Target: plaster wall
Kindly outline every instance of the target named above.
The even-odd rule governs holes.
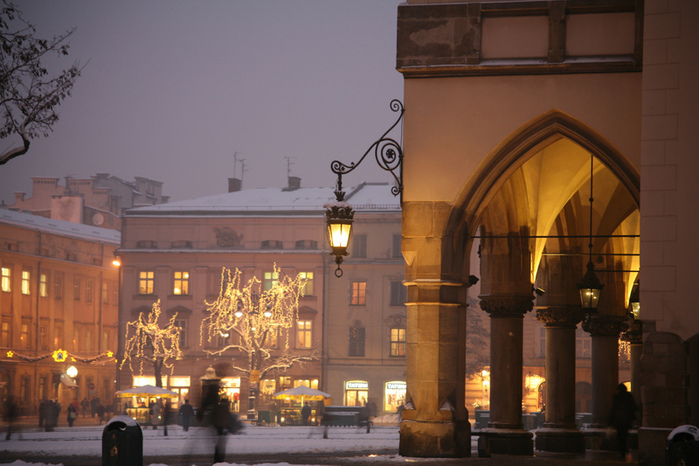
[[[474,176],[479,172],[493,151],[534,119],[553,109],[567,114],[598,133],[625,155],[634,167],[640,167],[641,93],[641,79],[639,73],[527,76],[502,76],[419,79],[405,79],[405,89],[404,186],[404,202],[428,200],[455,204],[462,193],[469,188]],[[423,179],[439,179],[440,183],[422,183]]]

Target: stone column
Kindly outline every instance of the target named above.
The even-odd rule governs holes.
[[[639,320],[633,320],[629,329],[620,337],[629,342],[630,348],[631,378],[631,392],[637,404],[640,406],[641,396],[641,356],[643,348],[642,341],[642,322]]]
[[[583,314],[581,307],[548,307],[537,310],[537,319],[545,323],[546,339],[546,398],[545,421],[542,428],[536,430],[536,449],[546,451],[580,453],[585,451],[585,441],[584,436],[577,428],[575,421],[575,335],[577,323],[582,320]]]
[[[481,308],[491,316],[491,398],[490,421],[484,433],[489,437],[491,453],[522,455],[533,455],[533,434],[523,429],[522,414],[523,315],[533,308],[533,296],[481,295]]]
[[[416,280],[405,282],[408,289],[407,316],[407,345],[406,378],[408,382],[408,391],[401,421],[399,451],[402,456],[415,457],[470,457],[471,447],[470,426],[465,405],[465,357],[466,317],[465,298],[466,287],[463,283],[438,280]]]

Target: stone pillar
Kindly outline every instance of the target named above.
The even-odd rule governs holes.
[[[465,293],[466,287],[463,283],[438,280],[415,280],[406,283],[408,288],[407,319],[407,345],[406,378],[408,382],[408,391],[401,421],[399,451],[400,455],[411,457],[470,457],[471,447],[470,426],[465,405],[465,354],[466,320]]]
[[[481,295],[481,308],[491,316],[491,398],[490,421],[484,433],[489,437],[491,453],[522,455],[533,455],[533,434],[523,429],[522,416],[523,315],[533,308],[533,295],[526,296]]]
[[[581,307],[548,307],[537,310],[537,319],[545,323],[546,339],[546,398],[545,421],[542,428],[536,430],[536,449],[546,451],[580,453],[585,451],[585,441],[584,436],[577,428],[575,421],[575,336],[577,323],[582,320],[583,314]]]
[[[641,356],[643,348],[642,343],[642,322],[639,320],[633,320],[628,331],[627,331],[620,337],[624,340],[629,342],[630,350],[631,376],[631,392],[638,405],[640,406],[641,396]]]

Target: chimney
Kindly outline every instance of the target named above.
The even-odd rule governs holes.
[[[233,178],[228,178],[228,191],[229,193],[241,191],[242,187],[242,181],[241,179]]]
[[[289,191],[293,191],[299,189],[301,186],[301,179],[300,177],[292,176],[288,176],[288,186],[287,190]]]
[[[15,192],[15,203],[18,203],[24,201],[24,200],[26,193],[22,192]]]

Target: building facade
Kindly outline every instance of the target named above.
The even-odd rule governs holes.
[[[695,153],[699,104],[698,38],[699,10],[692,1],[476,1],[451,2],[411,0],[398,7],[397,68],[405,77],[404,173],[402,248],[408,289],[407,403],[401,426],[400,453],[407,456],[467,456],[470,452],[469,412],[463,398],[462,356],[465,344],[463,313],[472,274],[480,278],[479,304],[491,319],[491,407],[487,433],[493,452],[529,455],[536,449],[581,452],[605,423],[619,379],[619,337],[625,334],[631,346],[631,390],[643,408],[639,437],[639,459],[642,464],[663,464],[666,438],[674,427],[697,423],[697,338],[699,323],[690,295],[698,253],[693,245],[697,222],[693,206],[699,196],[695,181],[699,168]],[[545,429],[537,432],[536,443],[522,428],[522,388],[515,382],[523,379],[523,315],[534,312],[545,327],[546,407]],[[582,433],[575,424],[575,336],[580,329],[590,335],[591,428]],[[603,287],[597,312],[583,312],[577,289],[587,269],[595,272]],[[631,296],[640,285],[640,312],[630,321]],[[479,269],[472,269],[468,261],[478,244]]]
[[[361,235],[367,236],[365,253],[347,260],[348,274],[363,284],[352,292],[350,282],[336,279],[326,244],[323,205],[334,197],[331,188],[300,188],[298,181],[283,189],[275,188],[240,190],[240,180],[231,180],[229,193],[197,199],[130,210],[123,216],[122,243],[118,251],[122,266],[121,342],[125,333],[124,323],[132,321],[159,300],[164,318],[177,314],[176,323],[182,329],[180,345],[185,359],[176,362],[172,373],[164,374],[163,386],[180,392],[180,402],[189,397],[194,405],[201,403],[203,378],[212,367],[237,411],[244,413],[249,409],[250,384],[248,376],[235,368],[248,366],[241,352],[231,351],[218,355],[211,353],[231,342],[224,336],[215,341],[201,340],[200,331],[207,303],[213,302],[219,294],[222,267],[241,270],[243,283],[256,276],[265,286],[280,278],[273,273],[275,265],[284,274],[293,277],[301,273],[306,280],[304,294],[299,300],[298,320],[291,332],[290,346],[298,353],[314,358],[285,370],[274,370],[261,377],[255,408],[261,411],[280,409],[271,397],[275,393],[301,384],[331,393],[333,404],[369,403],[371,397],[381,407],[387,382],[405,383],[403,372],[404,356],[390,357],[390,335],[384,332],[395,320],[400,326],[400,305],[393,305],[383,287],[402,280],[403,261],[393,256],[394,244],[400,237],[400,210],[395,200],[388,209],[386,199],[392,197],[388,186],[363,185],[355,189],[354,198],[360,202],[356,219]],[[146,367],[143,374],[131,372],[126,366],[119,374],[119,387],[124,388],[145,383],[154,383],[154,373]],[[363,335],[349,333],[354,323],[366,331]]]
[[[0,266],[2,271],[0,297],[0,394],[4,402],[11,396],[19,403],[21,414],[36,414],[40,402],[45,399],[56,399],[65,407],[70,401],[99,398],[104,405],[112,405],[116,367],[118,303],[118,269],[112,264],[114,253],[120,242],[120,233],[114,230],[92,227],[0,209]],[[69,369],[72,365],[78,371],[76,376]]]

